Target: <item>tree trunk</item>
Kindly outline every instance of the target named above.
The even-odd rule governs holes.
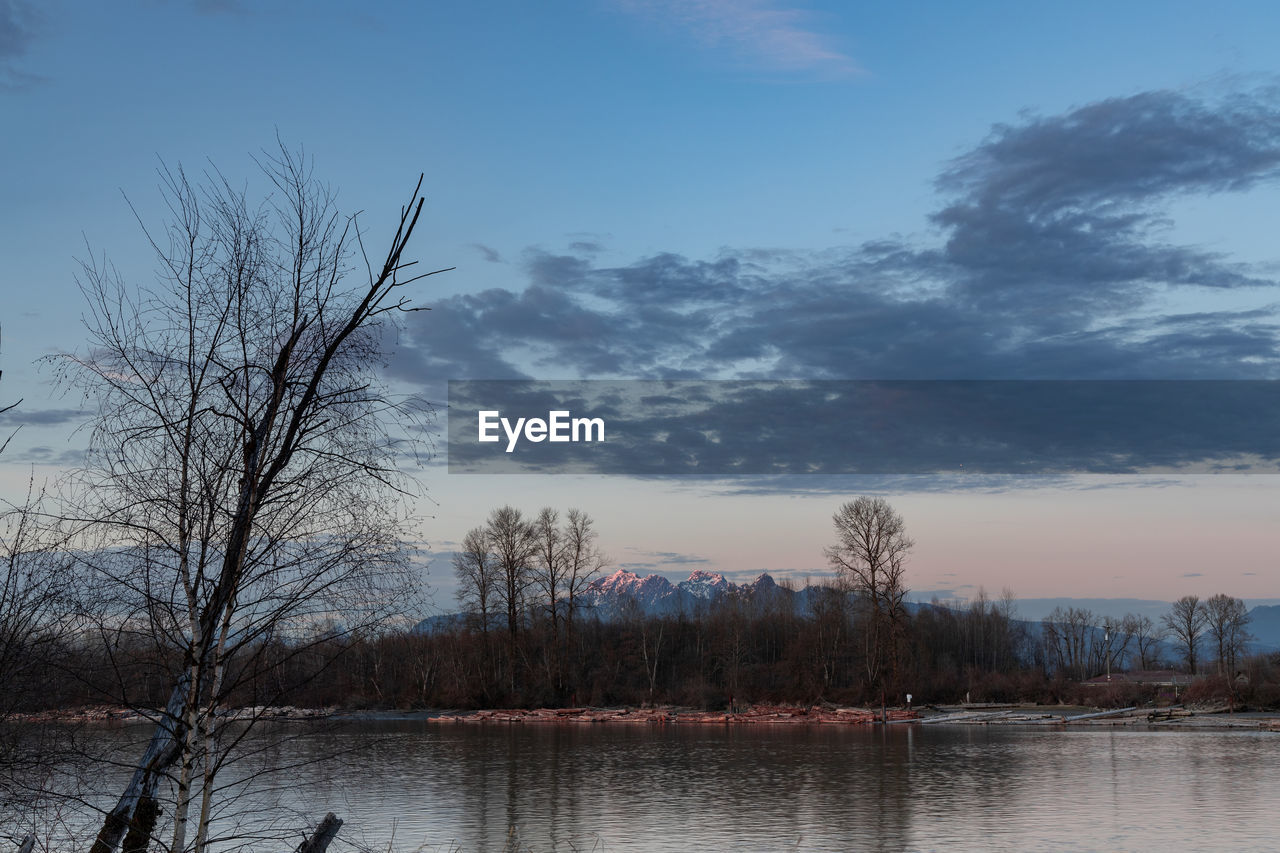
[[[89,853],[115,853],[125,835],[136,824],[143,802],[154,802],[160,779],[178,757],[181,749],[181,734],[177,729],[181,724],[181,716],[191,675],[188,671],[183,673],[173,691],[164,715],[152,736],[151,740],[128,785],[116,805],[105,817],[103,825]]]
[[[312,835],[297,848],[296,853],[324,853],[336,835],[343,823],[334,813],[330,812],[325,817],[317,826]]]

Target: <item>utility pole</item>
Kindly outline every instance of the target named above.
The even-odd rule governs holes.
[[[1104,651],[1106,659],[1106,679],[1109,684],[1111,680],[1110,665],[1110,626],[1108,622],[1104,627]]]

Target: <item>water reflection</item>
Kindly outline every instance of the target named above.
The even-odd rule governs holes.
[[[465,850],[502,850],[514,826],[522,843],[539,850],[672,851],[695,849],[744,851],[813,850],[1147,849],[1196,837],[1201,850],[1271,844],[1280,824],[1273,814],[1275,789],[1280,780],[1280,740],[1274,734],[976,727],[739,727],[576,725],[443,726],[424,723],[362,725],[341,736],[365,740],[368,750],[350,773],[362,775],[359,797],[348,791],[349,825],[378,826],[397,816],[397,838],[413,844],[455,841]]]
[[[1198,850],[1273,848],[1280,823],[1274,809],[1280,784],[1280,735],[1270,733],[931,726],[843,727],[440,724],[418,721],[365,721],[328,729],[297,725],[259,754],[264,763],[290,762],[307,770],[286,775],[287,784],[250,795],[249,805],[269,810],[279,804],[315,818],[331,809],[347,820],[341,837],[383,850],[502,851],[514,840],[531,851],[649,851],[1044,850],[1144,850],[1185,845],[1192,838]]]

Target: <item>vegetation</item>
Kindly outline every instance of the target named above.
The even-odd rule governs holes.
[[[909,545],[901,517],[883,500],[858,499],[836,513],[837,545],[829,551],[851,567],[831,585],[801,588],[760,582],[676,613],[647,614],[636,603],[606,616],[589,608],[584,583],[609,562],[595,544],[594,523],[586,513],[571,509],[563,525],[551,508],[530,517],[507,505],[466,535],[455,559],[462,617],[419,626],[359,632],[258,636],[228,655],[228,687],[220,702],[233,707],[285,704],[309,707],[384,708],[459,708],[669,703],[715,709],[736,702],[902,704],[911,692],[918,702],[1019,701],[1104,703],[1132,697],[1137,688],[1082,685],[1091,677],[1186,663],[1185,644],[1147,618],[1134,615],[1111,621],[1080,608],[1059,608],[1039,623],[1021,620],[1011,591],[993,599],[982,591],[970,601],[906,606],[903,566]],[[61,667],[39,677],[48,690],[27,698],[26,708],[102,703],[127,694],[136,705],[163,706],[167,693],[161,674],[180,666],[185,652],[176,644],[166,651],[140,637],[104,645],[98,636],[83,636],[65,648]],[[1272,704],[1279,695],[1280,659],[1246,654],[1247,614],[1241,601],[1224,595],[1199,603],[1191,618],[1210,627],[1197,690],[1245,703]],[[844,535],[853,529],[856,543],[871,529],[892,546],[875,553],[859,552]],[[127,670],[107,664],[126,655],[137,663]],[[1170,618],[1185,619],[1186,598],[1171,609]],[[878,563],[897,566],[891,573],[867,568]],[[343,665],[316,677],[336,657]]]
[[[284,703],[305,707],[380,708],[454,708],[669,704],[719,709],[733,702],[879,704],[881,686],[866,682],[865,620],[875,617],[836,587],[750,587],[682,613],[658,616],[633,611],[608,621],[591,612],[579,616],[571,633],[553,629],[546,607],[532,601],[520,612],[518,642],[509,644],[505,625],[496,632],[477,619],[445,624],[427,632],[400,629],[357,635],[265,639],[229,662],[237,676],[224,700],[232,708]],[[981,594],[968,603],[920,605],[903,616],[900,666],[881,685],[889,704],[902,704],[907,691],[920,703],[1035,701],[1099,704],[1157,697],[1156,688],[1084,686],[1082,680],[1105,674],[1109,659],[1112,674],[1165,664],[1124,625],[1110,625],[1085,610],[1060,611],[1039,624],[1019,620],[1012,595],[993,599]],[[156,675],[181,663],[177,649],[161,660],[150,644],[106,649],[86,637],[64,649],[59,666],[40,672],[41,692],[26,697],[22,710],[108,703],[123,690],[138,704],[164,704],[168,689]],[[1274,655],[1241,656],[1235,676],[1218,675],[1219,661],[1209,660],[1190,695],[1274,708],[1280,697],[1280,660]],[[125,653],[136,655],[140,664],[125,671],[111,669],[110,658]],[[336,657],[342,665],[325,668]]]

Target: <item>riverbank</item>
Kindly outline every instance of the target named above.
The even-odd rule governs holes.
[[[1280,712],[1235,710],[1226,706],[1202,705],[1108,709],[1077,705],[1055,706],[987,703],[880,709],[824,706],[756,705],[733,711],[708,711],[672,706],[648,708],[563,708],[460,710],[360,710],[282,706],[260,706],[226,710],[219,715],[226,720],[274,722],[399,720],[452,724],[587,724],[628,723],[698,725],[918,725],[1125,726],[1158,729],[1241,729],[1280,732]],[[157,713],[104,706],[11,715],[9,721],[29,723],[150,723],[159,718]]]
[[[811,725],[818,724],[871,725],[885,724],[952,725],[1136,726],[1166,729],[1248,729],[1280,732],[1280,713],[1235,711],[1225,707],[1207,706],[1191,707],[1102,709],[1084,706],[985,705],[927,706],[919,709],[891,708],[881,713],[880,709],[757,705],[739,712],[710,712],[676,708],[624,709],[569,708],[565,709],[507,709],[466,712],[446,712],[421,717],[432,722],[465,724],[500,723],[653,723],[695,725]]]

